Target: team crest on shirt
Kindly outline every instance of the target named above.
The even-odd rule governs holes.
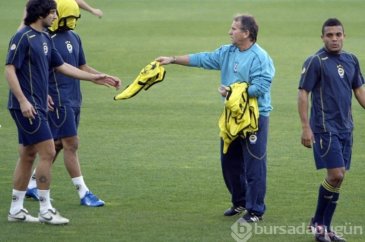
[[[10,48],[11,51],[15,50],[17,47],[15,43],[13,43]]]
[[[238,69],[238,63],[236,62],[235,61],[233,69],[234,73],[237,73]]]
[[[337,65],[337,67],[338,73],[341,78],[343,78],[345,73],[344,69],[342,65]]]
[[[48,47],[47,43],[44,42],[43,45],[43,50],[45,55],[49,54],[48,53]]]
[[[70,54],[73,52],[73,47],[70,41],[67,41],[65,42],[66,46],[67,49]]]

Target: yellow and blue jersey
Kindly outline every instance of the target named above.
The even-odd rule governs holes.
[[[248,93],[250,97],[257,97],[260,115],[269,116],[269,114],[272,109],[270,92],[273,78],[275,74],[275,70],[273,62],[267,52],[256,43],[246,50],[240,51],[235,45],[224,45],[211,52],[203,52],[189,55],[189,65],[206,69],[219,70],[221,71],[221,84],[227,86],[239,82],[246,82],[249,84]]]
[[[338,54],[329,53],[322,47],[317,53],[306,60],[303,66],[299,88],[311,92],[312,100],[310,123],[312,129],[314,133],[330,132],[335,133],[340,133],[351,132],[353,128],[353,122],[351,110],[352,90],[362,86],[364,83],[364,79],[361,73],[358,60],[354,55],[344,51]]]
[[[21,89],[28,100],[36,109],[47,110],[47,100],[49,77],[49,70],[64,63],[62,58],[56,50],[48,33],[37,31],[28,26],[26,26],[18,31],[10,40],[8,52],[6,59],[6,65],[14,65]],[[9,94],[8,105],[8,109],[20,109],[19,102],[10,90]]]

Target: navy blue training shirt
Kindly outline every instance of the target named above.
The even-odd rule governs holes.
[[[51,96],[53,100],[57,106],[63,106],[80,107],[81,105],[82,97],[80,87],[80,80],[75,79],[71,77],[66,76],[61,73],[54,73],[53,70],[50,74],[50,86],[49,91]],[[82,65],[86,64],[85,57],[80,38],[74,31],[68,30],[70,31],[59,32],[51,36],[53,40],[55,46],[65,62],[77,68]]]
[[[49,70],[54,67],[60,66],[64,63],[62,58],[54,47],[53,43],[48,33],[37,31],[28,26],[25,26],[14,35],[10,41],[6,61],[6,65],[15,65],[16,73],[21,88],[28,101],[37,109],[47,110],[47,101],[49,77]],[[19,102],[10,90],[8,104],[8,109],[20,109]]]
[[[357,58],[354,55],[344,51],[338,54],[334,54],[327,52],[323,47],[314,55],[308,58],[304,63],[301,77],[299,85],[299,89],[303,89],[312,93],[312,99],[310,123],[313,133],[331,132],[336,133],[351,132],[353,128],[353,122],[351,108],[352,94],[352,90],[361,87],[364,83],[364,79],[361,72]]]

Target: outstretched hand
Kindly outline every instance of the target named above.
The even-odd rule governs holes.
[[[161,56],[157,58],[154,60],[160,63],[160,65],[164,65],[171,64],[174,60],[174,58],[172,57]]]
[[[95,84],[108,86],[109,87],[113,87],[117,89],[117,90],[120,88],[121,84],[121,80],[117,77],[112,76],[105,74],[95,74],[96,76],[94,80],[93,81]]]

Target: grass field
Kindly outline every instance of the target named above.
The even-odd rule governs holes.
[[[114,102],[113,97],[117,91],[83,82],[84,97],[80,129],[80,145],[79,154],[83,173],[87,184],[92,191],[107,202],[104,208],[86,208],[80,206],[77,194],[64,167],[61,156],[54,165],[51,195],[54,200],[53,205],[72,221],[66,226],[51,226],[36,224],[14,224],[6,222],[11,199],[12,175],[17,157],[16,128],[6,108],[8,88],[4,76],[0,83],[0,226],[0,241],[141,241],[232,242],[231,227],[237,218],[226,218],[221,213],[230,206],[230,198],[223,181],[218,153],[219,145],[217,120],[222,110],[221,100],[217,93],[220,72],[202,70],[171,65],[166,67],[167,75],[163,82],[129,100]],[[365,70],[364,27],[363,11],[365,2],[361,0],[240,0],[154,0],[87,0],[90,4],[100,7],[106,15],[100,20],[83,11],[76,31],[81,35],[89,64],[100,70],[119,76],[127,86],[143,67],[159,55],[175,55],[212,50],[230,41],[228,33],[233,15],[239,12],[247,12],[256,16],[260,26],[258,42],[272,55],[277,72],[272,89],[272,99],[274,110],[271,115],[268,157],[268,176],[267,211],[263,222],[258,225],[249,241],[291,242],[296,241],[314,241],[311,235],[286,231],[274,231],[269,229],[299,227],[307,223],[314,210],[318,185],[323,179],[323,171],[315,172],[311,152],[300,145],[301,131],[296,106],[297,86],[303,60],[322,46],[320,35],[321,25],[326,18],[335,16],[343,21],[346,34],[345,49],[357,54]],[[353,111],[356,126],[355,130],[352,168],[345,180],[333,225],[346,227],[347,241],[364,241],[364,215],[365,207],[364,178],[365,114],[358,104],[354,102]],[[23,9],[24,0],[2,2],[0,12],[1,26],[0,55],[4,61],[9,39],[18,26]],[[33,215],[37,214],[39,203],[27,200],[24,205]],[[356,226],[361,227],[362,234],[349,231]]]

